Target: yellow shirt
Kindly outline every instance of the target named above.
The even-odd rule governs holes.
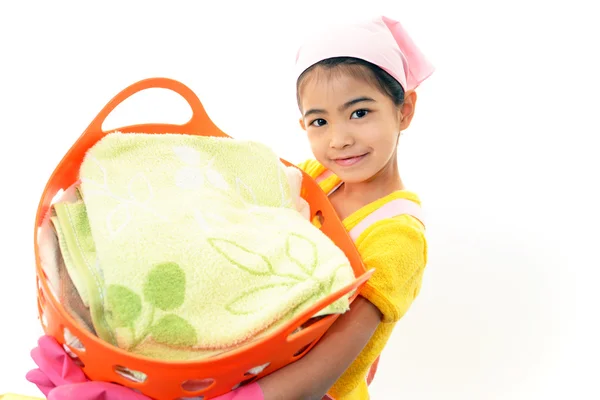
[[[423,274],[427,261],[427,244],[424,228],[421,222],[409,215],[401,215],[377,221],[367,228],[356,240],[355,244],[367,269],[377,269],[361,291],[361,295],[375,305],[383,314],[382,321],[369,342],[357,358],[330,390],[328,394],[336,400],[368,400],[369,396],[366,379],[369,370],[384,348],[397,322],[408,310],[420,291]],[[416,194],[402,189],[362,207],[342,221],[348,232],[375,210],[395,199],[404,198],[412,201],[420,205],[420,200]],[[315,160],[308,160],[298,166],[314,179],[327,170]],[[319,183],[326,193],[330,192],[342,182],[334,173]]]

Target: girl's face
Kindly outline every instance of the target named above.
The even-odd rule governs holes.
[[[395,105],[392,99],[367,80],[345,73],[320,70],[316,68],[301,86],[300,97],[300,107],[302,111],[301,125],[306,131],[315,158],[324,166],[330,170],[346,183],[358,183],[368,181],[389,165],[396,162],[397,141],[401,131],[408,123],[412,114],[412,107],[409,118],[402,118],[407,105],[400,108]],[[411,95],[405,103],[415,100]]]

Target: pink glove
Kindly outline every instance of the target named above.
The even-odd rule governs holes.
[[[80,368],[52,336],[44,335],[38,341],[38,346],[31,351],[31,356],[39,368],[29,371],[26,375],[26,379],[36,385],[49,400],[77,399],[86,400],[100,400],[109,398],[116,400],[151,400],[150,398],[126,387],[106,382],[94,382],[89,380]]]
[[[44,395],[48,396],[50,391],[56,387],[68,384],[86,382],[88,380],[82,370],[57,342],[52,336],[44,335],[38,341],[38,346],[31,351],[31,357],[39,368],[29,371],[26,376],[27,380],[37,385]]]
[[[150,398],[131,389],[123,386],[106,382],[90,381],[80,368],[52,336],[44,335],[38,341],[38,347],[34,348],[31,353],[32,358],[39,368],[29,371],[26,376],[27,380],[35,384],[44,394],[48,400],[69,400],[73,399],[84,400],[151,400]],[[264,400],[263,392],[257,382],[240,388],[212,399],[216,400]]]

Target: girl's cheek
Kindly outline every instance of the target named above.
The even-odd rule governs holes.
[[[310,146],[312,150],[315,155],[320,155],[321,152],[320,147],[322,147],[318,145],[317,141],[311,139]]]

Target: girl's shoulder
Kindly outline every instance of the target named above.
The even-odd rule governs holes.
[[[396,233],[406,230],[424,233],[425,227],[424,214],[421,207],[421,201],[418,195],[414,192],[407,190],[398,190],[365,206],[354,213],[344,221],[347,229],[351,230],[360,231],[362,235],[354,235],[356,239],[372,230],[388,231]]]
[[[396,234],[403,234],[407,231],[424,234],[425,228],[421,208],[421,200],[417,193],[407,190],[398,190],[362,208],[343,221],[348,231],[360,225],[370,225],[370,229],[362,229],[363,233],[372,230],[383,232],[392,232]],[[321,163],[313,159],[308,159],[296,165],[312,178],[317,180],[324,191],[329,192],[339,183],[339,178],[329,172]]]

